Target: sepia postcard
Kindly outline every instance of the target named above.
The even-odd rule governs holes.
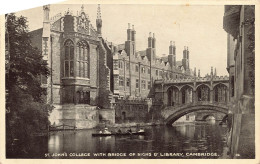
[[[44,163],[53,162],[73,162],[65,159],[129,159],[164,159],[174,160],[185,159],[177,162],[197,163],[193,159],[199,159],[200,163],[209,163],[208,159],[226,159],[222,162],[260,163],[257,153],[259,122],[257,108],[257,68],[255,55],[259,50],[259,14],[259,1],[215,1],[210,2],[184,1],[151,2],[123,1],[108,2],[102,1],[64,1],[66,2],[47,4],[29,9],[7,13],[1,17],[1,52],[3,68],[1,74],[5,79],[3,93],[1,136],[1,164],[23,162],[30,158]]]

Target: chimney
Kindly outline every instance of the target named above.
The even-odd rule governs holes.
[[[186,54],[187,50],[186,51],[186,46],[184,46],[183,55],[183,59],[186,59],[187,58]]]
[[[132,25],[132,41],[135,41],[135,36],[136,32],[134,28],[134,25]]]
[[[153,33],[152,46],[152,48],[156,48],[156,41],[155,34]]]
[[[173,55],[173,44],[171,40],[170,42],[169,51],[169,55]]]
[[[127,40],[130,41],[131,41],[132,37],[131,34],[131,28],[129,27],[131,27],[130,23],[128,23],[127,36]]]
[[[153,41],[152,36],[150,31],[148,39],[148,48],[152,48],[152,39]]]
[[[187,45],[186,56],[188,60],[189,58],[189,52],[188,47]]]

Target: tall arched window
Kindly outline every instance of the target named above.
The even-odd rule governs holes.
[[[215,99],[216,102],[226,102],[227,98],[227,92],[228,88],[224,85],[223,84],[219,84],[214,87]]]
[[[200,85],[197,89],[198,95],[198,101],[210,101],[210,88],[208,86],[204,85]]]
[[[69,40],[65,42],[65,51],[64,66],[64,76],[67,77],[73,77],[74,75],[74,45],[72,41],[70,40]]]
[[[78,42],[77,46],[78,58],[78,71],[77,76],[80,77],[89,78],[89,48],[87,44],[87,42],[83,41],[79,42]]]

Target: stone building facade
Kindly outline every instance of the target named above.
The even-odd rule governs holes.
[[[176,61],[176,50],[175,43],[171,41],[169,48],[169,55],[158,58],[156,54],[156,40],[155,35],[150,33],[148,40],[148,46],[146,50],[140,51],[136,51],[136,33],[134,26],[127,28],[127,39],[124,44],[116,45],[103,39],[102,34],[102,23],[100,7],[99,5],[97,11],[96,28],[93,27],[85,10],[83,5],[80,11],[75,15],[69,10],[50,18],[50,6],[48,5],[43,7],[44,13],[43,27],[34,31],[30,32],[33,45],[40,49],[51,70],[51,75],[48,77],[41,77],[42,85],[47,91],[47,103],[53,104],[55,108],[50,116],[51,124],[59,125],[63,124],[75,126],[78,128],[90,128],[94,127],[101,121],[113,123],[117,120],[143,121],[147,117],[152,103],[153,85],[154,80],[159,79],[180,79],[194,76],[189,64],[189,52],[188,47],[184,47],[182,61]]]
[[[111,61],[112,57],[111,48],[102,37],[102,22],[100,8],[99,6],[98,9],[96,23],[97,31],[92,25],[84,9],[83,5],[77,15],[73,15],[71,11],[66,11],[64,15],[60,14],[52,18],[49,17],[50,7],[49,5],[43,7],[44,15],[43,28],[31,32],[32,39],[32,43],[42,51],[44,59],[48,61],[48,64],[51,70],[51,75],[48,77],[41,77],[43,87],[47,88],[47,102],[53,104],[55,108],[54,109],[50,116],[51,123],[56,125],[63,124],[75,126],[78,128],[90,128],[94,127],[98,124],[99,110],[112,108],[110,104],[112,96],[110,79],[111,75],[112,65]],[[112,123],[114,118],[111,118]]]
[[[232,158],[255,158],[255,88],[255,69],[254,65],[255,61],[255,44],[254,40],[255,36],[255,27],[254,23],[255,19],[255,6],[248,6],[234,5],[232,6],[225,6],[224,21],[224,29],[227,33],[227,70],[229,73],[230,80],[229,78],[229,96],[231,104],[230,109],[230,115],[233,120],[230,120],[229,133],[230,140],[229,141],[230,153]]]
[[[113,55],[113,72],[114,90],[114,94],[121,98],[134,97],[145,98],[150,97],[149,94],[153,85],[153,81],[157,79],[171,79],[184,78],[188,77],[193,76],[192,72],[189,65],[189,52],[188,48],[184,47],[183,53],[183,57],[182,61],[176,61],[176,50],[175,43],[171,41],[169,47],[169,55],[162,57],[158,57],[156,54],[156,39],[154,33],[152,37],[151,31],[148,38],[148,46],[146,50],[138,51],[136,49],[136,32],[133,24],[132,29],[129,23],[127,31],[127,41],[123,44],[115,46],[115,51]]]
[[[116,122],[133,121],[137,122],[146,121],[150,118],[149,113],[152,102],[153,94],[153,86],[154,80],[161,79],[174,79],[185,78],[193,76],[192,70],[190,69],[189,62],[189,49],[185,47],[183,51],[183,57],[182,61],[176,61],[176,47],[174,42],[170,41],[169,49],[169,53],[167,56],[159,57],[156,54],[156,41],[155,34],[150,33],[148,38],[148,42],[146,50],[138,51],[136,49],[136,32],[132,24],[132,29],[129,23],[128,25],[127,34],[127,39],[124,44],[114,45],[113,60],[113,91],[115,99],[114,105],[116,116]]]

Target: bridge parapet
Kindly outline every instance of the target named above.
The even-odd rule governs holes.
[[[202,77],[191,77],[180,79],[182,78],[176,79],[169,79],[165,80],[163,79],[155,80],[155,84],[170,84],[181,83],[185,83],[202,82],[219,81],[229,81],[229,77],[227,75],[225,76],[214,76],[210,77],[212,76]]]

